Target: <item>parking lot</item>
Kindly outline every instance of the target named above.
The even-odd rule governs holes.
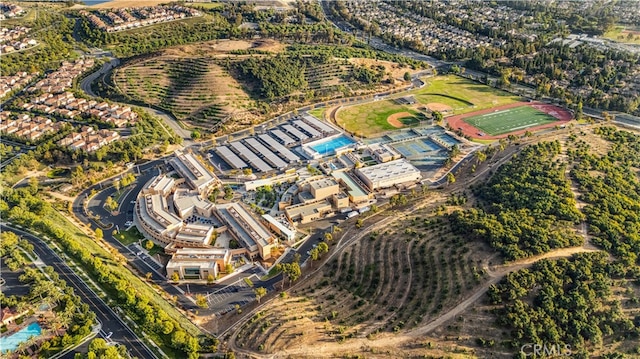
[[[128,250],[129,248],[139,259],[143,261],[149,266],[161,273],[164,273],[163,266],[161,265],[147,254],[145,250],[144,252],[141,247],[137,244],[136,245],[135,243],[128,246]]]
[[[16,296],[23,296],[27,295],[30,291],[30,285],[23,283],[19,281],[18,277],[24,273],[24,270],[21,268],[14,272],[10,271],[4,262],[4,260],[0,260],[1,265],[0,270],[1,275],[0,278],[0,291],[7,296],[15,295]]]
[[[255,296],[254,289],[247,284],[244,279],[240,279],[227,286],[212,293],[208,294],[207,299],[210,307],[216,315],[223,315],[234,310],[236,305],[243,306],[248,303],[255,300]],[[249,278],[256,284],[260,279],[255,275]],[[273,286],[266,289],[269,291],[273,290]]]

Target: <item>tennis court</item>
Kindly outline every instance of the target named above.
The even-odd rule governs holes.
[[[486,134],[492,136],[503,134],[536,126],[551,123],[559,120],[546,113],[538,110],[530,106],[520,106],[514,108],[499,110],[489,113],[465,118],[463,121],[473,126],[482,131]]]

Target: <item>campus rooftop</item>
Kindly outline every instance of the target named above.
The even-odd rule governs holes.
[[[210,171],[190,153],[184,153],[181,151],[175,151],[175,157],[170,162],[176,171],[184,178],[186,182],[191,188],[201,192],[210,186],[215,184],[218,180],[216,176]]]

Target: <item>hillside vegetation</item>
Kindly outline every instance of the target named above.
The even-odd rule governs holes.
[[[239,332],[237,339],[239,345],[258,351],[274,353],[302,344],[311,345],[327,341],[342,343],[352,338],[367,338],[373,341],[379,334],[400,332],[423,325],[452,307],[486,281],[486,274],[481,268],[481,261],[488,256],[483,249],[459,236],[452,234],[450,225],[446,218],[433,214],[428,210],[419,210],[408,217],[389,226],[383,231],[375,231],[365,235],[330,261],[320,275],[299,286],[288,295],[275,300],[252,318]],[[363,222],[363,226],[373,225],[378,222],[389,222],[390,218],[376,216]],[[352,228],[341,234],[334,234],[344,240],[353,236]],[[306,265],[315,266],[313,261]]]
[[[593,235],[593,242],[597,244],[614,255],[620,261],[619,270],[634,270],[639,278],[640,276],[640,201],[640,183],[638,175],[640,167],[640,136],[631,132],[618,130],[614,127],[601,127],[594,132],[614,145],[606,155],[599,156],[591,152],[588,145],[582,146],[571,155],[576,158],[577,164],[571,173],[574,179],[578,182],[581,194],[580,199],[587,203],[584,209],[589,226],[589,233]]]
[[[562,150],[558,141],[537,144],[526,147],[508,163],[501,166],[487,183],[475,188],[473,192],[480,200],[478,208],[455,212],[451,217],[457,234],[470,234],[474,237],[486,241],[504,255],[507,261],[544,253],[553,249],[580,245],[584,240],[573,230],[573,225],[579,223],[584,217],[576,207],[576,202],[571,191],[569,182],[565,177],[565,165],[555,160]]]
[[[530,269],[525,269],[509,274],[503,282],[491,288],[489,294],[493,304],[502,304],[495,312],[499,324],[512,330],[510,347],[514,350],[519,350],[522,345],[529,343],[552,343],[559,346],[564,350],[566,344],[574,358],[586,358],[590,356],[588,348],[601,347],[604,340],[610,340],[615,337],[623,338],[632,336],[637,338],[640,333],[640,316],[636,317],[637,324],[625,315],[618,300],[612,298],[612,277],[616,275],[604,252],[578,254],[569,259],[561,259],[556,261],[544,260],[538,262]]]

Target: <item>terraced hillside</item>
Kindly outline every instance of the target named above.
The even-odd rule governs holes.
[[[247,112],[251,102],[248,95],[242,90],[241,86],[220,67],[209,59],[204,57],[188,58],[181,58],[161,56],[136,63],[119,69],[114,77],[120,91],[138,100],[161,107],[173,113],[178,119],[186,121],[199,127],[210,128],[215,128],[229,118],[240,119],[251,118],[251,114]]]
[[[241,330],[235,340],[239,347],[272,354],[299,345],[305,346],[327,341],[342,342],[355,337],[375,338],[378,333],[403,331],[423,325],[457,304],[486,281],[487,277],[482,268],[488,254],[479,243],[470,243],[463,238],[452,234],[448,223],[444,217],[429,215],[425,211],[416,213],[381,233],[374,232],[357,241],[342,252],[327,265],[322,274],[298,290],[292,291],[289,297],[277,299],[256,315]]]

